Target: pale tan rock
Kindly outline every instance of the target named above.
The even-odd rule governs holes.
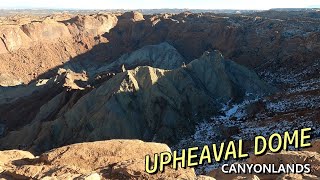
[[[133,12],[126,12],[121,16],[124,17],[126,18],[124,19],[129,19],[135,22],[136,21],[141,21],[145,20],[143,14],[139,12],[135,11]]]
[[[14,86],[21,85],[22,83],[22,82],[11,75],[7,74],[0,74],[0,86],[8,87],[9,86]]]
[[[221,169],[216,169],[208,173],[208,176],[212,177],[218,180],[239,180],[243,179],[250,180],[259,180],[259,179],[258,175],[248,174],[226,174],[221,171]]]
[[[30,165],[21,165],[23,166],[18,166],[6,169],[5,172],[5,174],[12,177],[16,179],[24,179],[24,178],[28,179],[32,179],[36,178],[36,177],[43,169],[43,167],[42,166]]]
[[[199,175],[199,177],[198,175],[196,180],[217,180],[215,178],[208,176],[203,175]]]
[[[6,151],[0,151],[0,162],[4,164],[11,163],[12,161],[24,159],[33,159],[35,158],[34,155],[29,152],[25,151],[17,150],[8,150]]]
[[[16,25],[7,25],[3,26],[0,26],[0,35],[1,39],[5,46],[8,51],[11,52],[15,51],[21,48],[27,48],[31,47],[32,43],[32,39],[26,35],[20,27]]]
[[[281,175],[276,179],[279,180],[319,180],[319,177],[315,176],[316,175],[304,174],[283,174],[285,175]]]
[[[81,177],[81,174],[74,174],[67,172],[66,173],[54,176],[46,176],[42,178],[40,178],[38,179],[45,180],[61,180],[59,179],[73,180]]]
[[[41,22],[33,22],[29,24],[23,25],[21,27],[22,31],[34,42],[52,41],[56,41],[63,38],[72,38],[70,33],[68,29],[64,24],[50,19],[47,19]]]
[[[75,22],[81,30],[93,35],[94,36],[103,35],[104,33],[108,33],[117,23],[118,20],[116,16],[112,14],[107,14],[103,15],[101,14],[97,14],[99,15],[89,16],[83,16],[78,18],[77,21],[78,22]]]
[[[108,141],[100,141],[88,143],[83,143],[75,144],[58,148],[43,154],[40,157],[41,161],[52,164],[60,164],[76,166],[84,169],[92,171],[105,166],[106,163],[114,163],[123,161],[128,160],[133,158],[140,159],[144,159],[146,154],[152,154],[170,150],[168,146],[164,144],[150,143],[146,143],[142,141],[136,140],[110,140]],[[91,158],[93,157],[100,157],[98,158]]]
[[[99,174],[95,173],[89,175],[76,178],[76,180],[100,180],[101,178],[101,176]]]

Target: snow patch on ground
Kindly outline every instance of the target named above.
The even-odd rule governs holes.
[[[205,145],[219,144],[222,142],[227,142],[231,139],[236,140],[242,139],[243,140],[253,141],[255,136],[260,135],[267,137],[274,133],[282,134],[286,131],[292,132],[297,129],[311,127],[313,130],[314,139],[320,139],[320,125],[318,120],[320,108],[320,76],[319,72],[320,62],[320,58],[312,65],[308,65],[304,70],[296,72],[288,71],[284,68],[272,73],[267,71],[263,72],[259,74],[265,81],[278,86],[281,91],[268,97],[245,100],[241,103],[237,104],[228,103],[223,105],[223,107],[220,111],[220,115],[206,119],[197,125],[195,133],[189,137],[182,140],[176,145],[172,147],[172,151],[197,146],[201,148]],[[214,162],[210,165],[206,164],[195,168],[197,174],[206,174],[212,170],[221,167],[222,164],[229,163],[233,163],[236,161],[232,160],[231,161],[218,163]],[[256,101],[262,102],[265,106],[263,111],[252,114],[247,114],[249,105],[255,106]],[[295,150],[295,147],[289,147],[290,150]]]
[[[179,144],[171,148],[174,150],[183,149],[194,146],[202,147],[205,145],[219,144],[230,140],[226,139],[241,140],[239,139],[253,141],[255,136],[260,135],[267,137],[274,133],[282,134],[286,131],[290,132],[296,129],[301,129],[307,127],[312,127],[315,131],[313,133],[320,136],[320,125],[306,117],[299,117],[294,121],[285,120],[274,122],[269,122],[270,118],[257,114],[255,118],[248,118],[247,116],[246,109],[248,105],[258,101],[258,99],[253,100],[247,100],[239,104],[225,104],[221,110],[224,115],[212,117],[212,118],[205,120],[197,125],[195,133],[191,136],[181,141]],[[224,161],[219,163],[205,164],[195,168],[197,174],[206,174],[212,170],[220,167],[226,163],[232,163],[236,161],[232,160],[227,162]],[[281,102],[274,103],[267,103],[267,110],[274,112],[285,112],[287,104],[291,102]],[[221,131],[230,131],[230,137],[226,137]],[[233,134],[231,129],[238,129],[238,131]],[[294,146],[288,149],[294,150]],[[303,106],[307,104],[299,104]]]

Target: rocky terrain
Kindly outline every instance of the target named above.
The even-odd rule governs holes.
[[[81,66],[77,71],[88,71],[104,62],[109,63],[114,61],[124,54],[148,45],[154,45],[167,42],[177,49],[180,54],[185,58],[187,63],[199,57],[207,50],[219,50],[227,59],[231,59],[241,64],[254,68],[267,69],[268,71],[277,70],[284,66],[292,71],[299,72],[317,60],[319,55],[319,42],[318,11],[305,12],[303,16],[296,12],[285,12],[271,11],[271,13],[263,12],[247,15],[241,15],[230,14],[226,15],[206,13],[194,14],[189,13],[152,15],[144,15],[140,13],[108,14],[82,15],[75,16],[66,14],[43,17],[22,16],[12,17],[3,17],[1,21],[1,37],[2,41],[0,47],[2,65],[0,70],[1,74],[7,74],[15,77],[22,82],[27,83],[36,78],[52,76],[48,71],[69,61]],[[301,20],[293,18],[299,16]]]
[[[29,179],[82,179],[93,180],[105,178],[110,179],[145,179],[150,178],[161,179],[165,178],[178,179],[197,179],[193,169],[185,169],[181,168],[177,170],[168,168],[164,173],[160,173],[156,175],[151,175],[144,172],[145,167],[144,162],[145,155],[150,154],[158,153],[171,150],[166,144],[148,143],[136,140],[111,140],[106,141],[76,144],[55,149],[36,157],[29,152],[16,150],[4,151],[0,152],[0,171],[1,172],[0,178]]]
[[[312,174],[277,174],[273,175],[267,174],[264,175],[260,174],[238,175],[230,174],[226,175],[219,168],[208,173],[208,176],[200,175],[196,175],[192,168],[179,168],[176,170],[168,166],[164,172],[151,175],[145,172],[145,168],[144,159],[145,155],[169,151],[171,150],[167,145],[156,143],[148,143],[137,140],[110,140],[108,141],[100,141],[88,143],[82,143],[66,146],[46,152],[39,156],[35,156],[29,152],[20,150],[16,150],[0,151],[0,178],[5,179],[41,179],[45,180],[58,179],[80,179],[89,180],[112,179],[188,179],[193,180],[238,179],[252,179],[256,180],[263,179],[303,179],[316,180],[320,176],[319,171],[320,167],[319,142],[314,142],[315,148],[311,148],[304,151],[294,152],[288,151],[277,154],[269,153],[263,156],[255,156],[247,160],[248,163],[256,164],[269,163],[279,164],[280,162],[285,164],[300,163],[310,163],[312,168]]]
[[[134,170],[133,167],[141,167],[141,157],[146,154],[119,154],[110,160],[108,154],[127,147],[146,148],[145,153],[169,150],[167,145],[130,140],[120,141],[110,139],[138,139],[148,142],[167,143],[173,150],[236,139],[244,139],[246,148],[251,151],[252,145],[250,141],[257,135],[269,135],[273,133],[306,127],[313,127],[313,139],[320,138],[320,65],[320,12],[315,10],[309,11],[272,11],[238,14],[191,13],[144,15],[138,12],[85,14],[60,14],[44,16],[23,15],[0,17],[0,149],[10,151],[3,151],[0,160],[3,177],[20,178],[103,178],[151,178],[141,170]],[[210,173],[220,167],[220,163],[212,166],[202,165],[193,170],[169,171],[154,178],[165,177],[195,179],[198,174],[208,174],[218,179],[219,174]],[[83,160],[87,162],[101,155],[95,152],[100,151],[107,154],[98,164],[89,163],[85,168],[80,160],[86,153],[93,154]],[[61,156],[59,152],[74,154],[78,149],[86,149],[76,156]],[[320,156],[307,152],[295,153],[289,152],[296,156]],[[70,144],[105,140],[109,141],[71,145]]]
[[[229,174],[224,174],[220,169],[216,169],[208,173],[208,175],[216,178],[217,179],[259,179],[272,180],[270,179],[285,180],[290,179],[294,180],[299,179],[303,180],[307,179],[310,180],[314,180],[319,179],[320,174],[319,173],[320,165],[319,158],[319,141],[315,141],[317,142],[313,142],[314,147],[303,151],[283,151],[279,153],[268,153],[262,156],[255,156],[251,157],[245,162],[241,162],[239,163],[262,164],[272,164],[279,165],[280,163],[285,164],[294,164],[298,163],[302,164],[309,163],[311,166],[311,173],[309,174],[252,174],[243,175]]]

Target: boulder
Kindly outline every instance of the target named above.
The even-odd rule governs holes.
[[[10,86],[14,86],[21,85],[22,83],[21,81],[16,79],[16,77],[11,76],[13,75],[5,74],[0,74],[0,86],[6,87]]]
[[[0,151],[0,162],[3,164],[7,164],[13,162],[17,160],[26,159],[31,159],[35,158],[34,155],[29,152],[20,150],[7,150],[5,151]]]

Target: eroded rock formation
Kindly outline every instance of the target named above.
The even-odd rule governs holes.
[[[113,62],[125,53],[129,53],[145,46],[168,42],[182,54],[187,63],[200,56],[205,51],[215,49],[220,50],[227,59],[231,59],[239,63],[262,71],[266,70],[274,72],[285,67],[291,71],[297,73],[309,66],[319,57],[319,34],[317,12],[305,12],[303,16],[299,15],[302,20],[287,18],[291,16],[297,16],[295,12],[286,12],[286,14],[271,11],[267,13],[258,13],[242,15],[229,14],[223,15],[208,13],[193,14],[189,13],[153,15],[144,15],[136,12],[91,15],[61,15],[49,16],[44,18],[32,17],[22,19],[16,18],[3,21],[1,25],[0,57],[2,64],[0,68],[0,73],[12,75],[26,83],[36,78],[45,76],[49,78],[52,74],[46,72],[71,60],[75,61],[77,65],[81,64],[81,69],[86,71],[94,66],[99,66],[101,62]]]
[[[18,126],[9,124],[15,122],[23,123],[21,129],[12,131],[0,140],[2,148],[8,149],[20,147],[31,148],[33,152],[41,152],[70,143],[118,138],[135,138],[160,142],[175,143],[185,133],[192,132],[198,117],[209,116],[217,112],[221,105],[229,100],[240,101],[248,94],[257,96],[273,92],[274,88],[261,81],[254,72],[229,60],[224,60],[221,54],[216,51],[204,53],[200,58],[193,61],[186,66],[171,70],[158,69],[147,66],[142,66],[119,73],[92,90],[91,86],[87,90],[88,94],[83,95],[77,102],[72,103],[73,99],[65,100],[66,92],[61,91],[61,80],[54,82],[57,92],[48,103],[37,102],[41,109],[26,122],[19,122],[20,118],[15,116],[18,110],[12,110],[13,114],[3,111],[4,118],[8,119],[5,124],[10,130]],[[73,90],[79,89],[74,80],[69,82],[72,76],[73,80],[77,76],[66,73],[62,87],[67,86]],[[181,63],[181,59],[178,55],[176,59],[170,61]],[[46,94],[36,96],[41,99],[49,96]],[[80,92],[75,91],[73,96],[77,96]],[[25,113],[30,112],[30,108]]]
[[[86,52],[97,44],[107,42],[107,41],[102,35],[110,31],[117,23],[117,16],[110,14],[99,14],[97,15],[84,15],[72,16],[68,15],[50,16],[44,18],[38,17],[31,17],[21,22],[18,19],[8,20],[0,24],[0,58],[1,60],[0,73],[12,75],[17,78],[17,80],[21,79],[26,84],[43,73],[62,64],[75,57]]]

